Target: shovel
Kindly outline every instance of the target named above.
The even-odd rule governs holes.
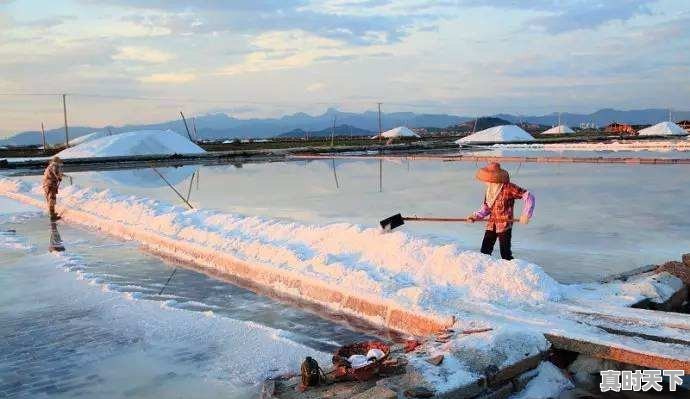
[[[405,224],[405,221],[420,221],[443,222],[467,222],[472,221],[468,218],[449,218],[427,217],[404,217],[399,213],[380,221],[381,228],[388,231],[394,229]],[[519,222],[519,219],[513,219],[512,222]]]

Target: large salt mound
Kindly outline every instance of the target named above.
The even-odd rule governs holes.
[[[639,136],[651,136],[674,135],[682,135],[689,134],[684,129],[675,123],[666,121],[668,122],[662,122],[641,130],[639,132]]]
[[[534,139],[531,135],[516,125],[502,125],[483,130],[455,141],[455,143],[461,144],[471,142],[514,142],[533,141]]]
[[[86,142],[105,137],[109,135],[107,131],[97,131],[78,137],[74,139],[70,139],[70,145],[74,147],[75,146],[82,144]]]
[[[576,133],[571,128],[565,125],[560,125],[553,127],[543,132],[542,134],[546,135],[551,134],[569,134]]]
[[[170,130],[144,130],[123,133],[116,135],[98,138],[64,150],[56,155],[64,159],[119,156],[173,154],[197,154],[205,152],[202,148],[184,137]]]
[[[372,137],[375,138],[383,137],[385,138],[408,137],[420,137],[415,132],[406,127],[401,126],[384,132],[379,135]]]

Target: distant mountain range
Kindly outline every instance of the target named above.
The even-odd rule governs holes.
[[[277,137],[293,137],[297,138],[312,137],[329,137],[332,133],[336,136],[371,136],[377,134],[370,130],[364,129],[349,125],[344,124],[335,127],[335,130],[331,127],[316,131],[308,131],[301,129],[295,129],[288,132],[277,135]]]
[[[342,112],[330,107],[324,114],[313,116],[302,112],[277,118],[266,118],[238,119],[223,113],[196,116],[197,139],[210,140],[235,138],[290,137],[302,137],[305,132],[310,132],[310,136],[330,135],[330,129],[335,118],[339,131],[335,134],[348,135],[351,126],[355,135],[367,135],[378,131],[378,114],[374,110],[360,113]],[[624,111],[611,109],[603,109],[590,114],[561,113],[561,123],[576,127],[582,123],[591,123],[602,126],[615,121],[636,124],[650,124],[668,120],[668,111],[664,109],[648,109]],[[381,123],[383,131],[402,125],[412,128],[422,127],[433,128],[443,128],[460,124],[473,120],[475,118],[443,114],[420,114],[409,112],[382,113]],[[91,132],[110,129],[114,133],[133,130],[156,129],[170,129],[186,136],[185,126],[180,119],[165,122],[139,125],[96,127],[74,126],[69,129],[71,138],[75,138]],[[524,122],[545,125],[554,125],[560,120],[557,113],[539,116],[529,116],[505,114],[490,115],[513,123]],[[0,141],[0,145],[41,145],[41,134],[37,131],[25,131]],[[64,132],[62,127],[46,131],[48,144],[64,143]],[[673,120],[690,119],[690,111],[673,112]],[[187,120],[192,129],[191,122]]]

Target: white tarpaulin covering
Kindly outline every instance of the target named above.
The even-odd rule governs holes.
[[[107,136],[109,135],[107,131],[96,131],[91,133],[78,137],[74,139],[70,139],[70,146],[76,146],[83,143],[96,139]]]
[[[571,128],[565,125],[560,125],[553,127],[543,132],[542,134],[569,134],[576,133]]]
[[[73,158],[105,157],[114,156],[173,154],[196,154],[205,152],[202,148],[184,137],[170,130],[144,130],[123,133],[94,139],[62,151],[57,155],[64,159]]]
[[[689,134],[684,129],[675,123],[666,121],[667,122],[662,122],[641,130],[639,132],[639,136],[650,136],[673,135],[680,135]]]
[[[489,128],[457,140],[456,143],[479,142],[514,142],[533,141],[534,139],[531,135],[516,125],[502,125]]]
[[[406,127],[401,126],[384,132],[379,135],[375,136],[374,138],[384,137],[385,138],[410,137],[421,137],[410,129]]]

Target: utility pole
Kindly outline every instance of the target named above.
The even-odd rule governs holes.
[[[69,143],[68,124],[67,120],[66,99],[66,94],[62,94],[63,109],[64,123],[65,139],[65,143],[66,147],[69,147]]]
[[[382,172],[383,162],[383,158],[379,157],[379,192],[382,192]]]
[[[336,120],[337,116],[334,116],[333,120],[333,124],[331,138],[331,147],[334,147],[334,137],[336,124]]]
[[[378,107],[378,121],[379,133],[379,137],[382,133],[381,116],[381,107],[382,103],[380,102],[377,103]]]
[[[47,150],[47,145],[45,133],[43,121],[42,123],[41,121],[42,143],[43,141],[43,151],[46,152]]]

